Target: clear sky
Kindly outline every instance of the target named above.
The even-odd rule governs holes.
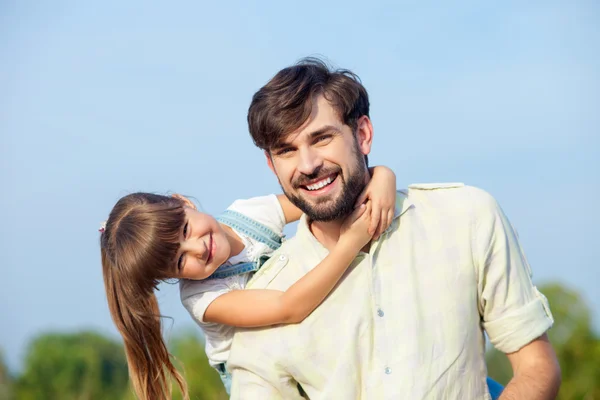
[[[581,292],[594,311],[597,327],[600,317],[599,272],[600,180],[600,7],[596,1],[506,1],[501,3],[468,1],[438,2],[415,1],[191,2],[105,1],[101,2],[4,0],[0,4],[0,190],[0,266],[3,278],[0,288],[0,345],[11,368],[18,369],[28,341],[42,331],[93,328],[116,336],[107,309],[100,267],[98,227],[119,197],[133,191],[178,192],[196,197],[206,212],[218,213],[235,199],[280,191],[276,181],[247,133],[246,113],[252,94],[280,69],[307,55],[321,54],[336,65],[356,71],[369,91],[375,135],[371,164],[385,164],[396,170],[399,188],[415,182],[459,181],[484,188],[496,197],[519,232],[537,282],[559,281]],[[175,285],[166,285],[159,295],[164,315],[174,316],[173,331],[188,327],[192,322],[179,302]]]

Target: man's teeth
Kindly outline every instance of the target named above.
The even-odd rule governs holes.
[[[332,182],[333,178],[329,177],[312,185],[307,185],[307,189],[313,191],[313,190],[317,190],[324,187],[328,185]]]

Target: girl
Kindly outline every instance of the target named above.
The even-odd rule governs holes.
[[[235,327],[256,327],[300,322],[316,308],[334,287],[357,254],[372,238],[380,235],[392,221],[396,196],[395,174],[384,166],[371,169],[372,179],[358,201],[358,206],[343,224],[339,241],[331,253],[317,266],[284,292],[272,290],[243,290],[251,276],[282,242],[284,224],[300,219],[301,212],[284,196],[267,196],[236,202],[218,219],[199,212],[188,199],[177,195],[171,197],[136,192],[117,201],[101,233],[101,251],[104,281],[111,316],[123,338],[132,382],[138,397],[144,400],[170,399],[170,377],[174,377],[185,399],[189,399],[185,382],[172,363],[161,333],[160,313],[154,291],[162,280],[180,277],[182,303],[205,332],[206,349],[211,365],[218,370],[228,390],[230,381],[225,367]]]

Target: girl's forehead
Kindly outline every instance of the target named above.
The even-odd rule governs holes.
[[[186,215],[186,217],[191,218],[203,218],[207,216],[206,214],[199,211],[195,209],[191,208],[187,206],[184,206],[184,211]]]

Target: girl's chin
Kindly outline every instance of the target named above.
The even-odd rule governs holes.
[[[223,255],[219,255],[221,254],[217,255],[216,256],[216,257],[211,264],[212,264],[213,272],[215,271],[229,259]]]

